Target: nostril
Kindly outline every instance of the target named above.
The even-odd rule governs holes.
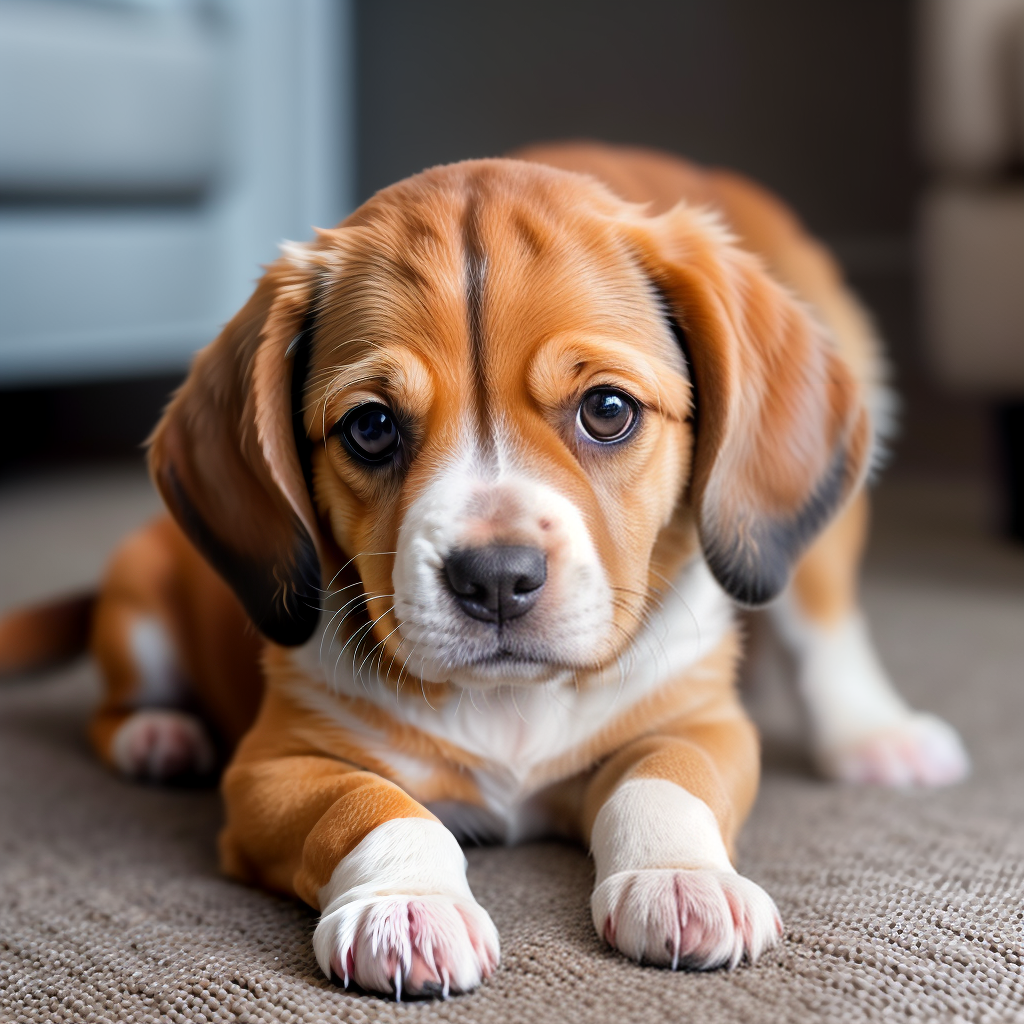
[[[522,576],[515,581],[513,589],[515,594],[523,594],[532,592],[539,588],[543,584],[543,580],[536,580],[535,578]]]

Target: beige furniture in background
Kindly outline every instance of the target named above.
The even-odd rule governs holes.
[[[919,119],[922,147],[931,178],[922,202],[919,243],[923,323],[929,358],[940,381],[952,391],[986,396],[996,405],[1003,450],[1010,532],[1024,540],[1024,214],[1024,0],[918,0]]]

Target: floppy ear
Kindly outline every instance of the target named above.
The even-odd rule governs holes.
[[[771,600],[786,586],[795,561],[860,483],[867,468],[872,440],[870,423],[859,385],[831,339],[802,304],[770,277],[756,257],[738,248],[711,214],[680,206],[659,217],[632,221],[632,235],[646,269],[666,300],[691,367],[696,396],[695,425],[696,438],[690,492],[705,557],[716,578],[732,598],[755,606]]]
[[[269,268],[250,299],[212,344],[197,354],[187,379],[173,398],[150,440],[149,461],[151,474],[167,506],[186,534],[235,592],[259,631],[281,645],[299,645],[311,635],[319,615],[320,567],[316,521],[296,442],[304,442],[300,412],[297,429],[293,430],[291,383],[294,369],[304,376],[316,289],[310,269],[283,257]],[[301,403],[301,378],[295,391]],[[306,338],[296,338],[306,328]]]

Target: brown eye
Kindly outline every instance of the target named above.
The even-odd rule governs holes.
[[[380,464],[388,461],[395,455],[400,443],[400,434],[394,414],[384,405],[377,403],[368,403],[354,409],[346,415],[335,429],[345,447],[357,460],[371,464]]]
[[[578,422],[583,431],[593,440],[601,442],[620,441],[632,431],[639,419],[637,403],[622,391],[610,388],[594,388],[585,395],[579,409]]]

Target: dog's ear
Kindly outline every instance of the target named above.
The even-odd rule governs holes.
[[[785,588],[796,560],[864,478],[872,442],[871,426],[859,385],[829,336],[801,303],[770,277],[756,256],[740,249],[710,214],[680,206],[659,217],[631,219],[631,236],[645,268],[667,302],[674,326],[690,365],[695,392],[695,451],[689,490],[707,563],[724,589],[739,602],[755,606],[769,601]]]
[[[251,298],[213,343],[199,353],[184,384],[173,397],[150,441],[149,459],[151,474],[168,508],[189,538],[233,589],[258,629],[273,642],[297,646],[311,636],[319,615],[320,567],[316,519],[296,441],[303,441],[300,410],[297,429],[293,429],[292,402],[293,363],[302,363],[309,343],[299,335],[310,326],[315,295],[313,272],[299,261],[284,256],[268,269]]]

